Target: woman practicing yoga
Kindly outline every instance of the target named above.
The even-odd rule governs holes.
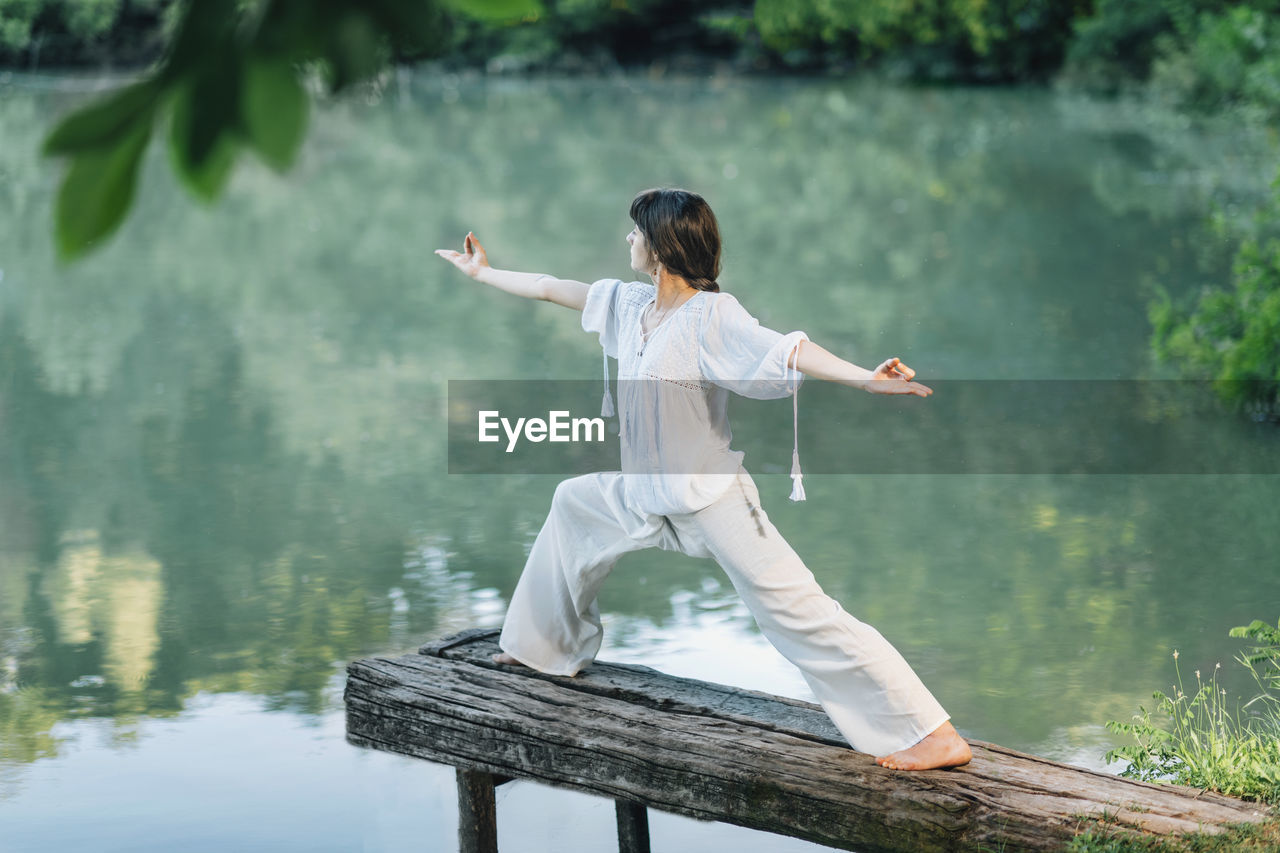
[[[946,713],[899,653],[872,627],[855,619],[823,592],[810,571],[773,526],[761,505],[755,484],[740,462],[744,454],[730,450],[726,406],[728,391],[758,398],[794,397],[803,374],[878,393],[929,396],[930,388],[912,381],[915,372],[894,357],[870,371],[836,357],[798,331],[783,335],[763,327],[729,294],[719,291],[720,239],[715,215],[701,196],[679,189],[652,189],[637,194],[629,210],[636,227],[627,235],[632,270],[649,275],[653,284],[606,279],[590,284],[545,275],[493,269],[472,233],[466,235],[463,251],[436,250],[469,277],[519,296],[552,302],[582,312],[582,328],[598,333],[605,356],[605,416],[612,414],[606,358],[617,357],[622,471],[594,473],[566,480],[557,487],[548,517],[534,543],[508,609],[495,661],[571,676],[595,659],[603,638],[596,592],[622,554],[652,546],[718,561],[766,637],[800,671],[829,716],[855,749],[873,754],[880,765],[907,771],[967,764],[972,754]],[[797,454],[793,453],[794,500],[804,499]]]

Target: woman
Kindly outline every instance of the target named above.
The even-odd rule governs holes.
[[[783,335],[760,326],[731,295],[719,292],[720,240],[715,214],[699,195],[682,190],[654,189],[637,194],[629,211],[635,227],[628,235],[632,269],[650,276],[653,284],[606,279],[591,283],[491,268],[484,249],[469,232],[462,251],[436,250],[469,277],[522,297],[545,300],[583,312],[582,327],[599,334],[605,358],[605,415],[612,414],[606,358],[617,357],[622,470],[575,477],[557,486],[550,514],[534,544],[510,603],[495,661],[571,676],[596,657],[602,634],[596,593],[620,555],[651,546],[717,560],[743,598],[767,639],[800,670],[827,713],[855,749],[874,754],[882,767],[911,770],[958,766],[969,762],[972,752],[949,721],[949,717],[895,649],[874,628],[853,618],[829,597],[765,515],[753,480],[741,465],[742,453],[730,450],[725,404],[729,390],[757,398],[794,396],[803,374],[879,393],[928,396],[932,389],[912,381],[915,372],[893,357],[871,372],[834,356],[799,332]],[[797,456],[793,451],[794,500],[804,499]]]

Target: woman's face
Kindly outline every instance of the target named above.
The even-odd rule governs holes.
[[[652,263],[649,248],[642,233],[636,225],[627,236],[627,241],[630,246],[630,264],[632,269],[642,273],[651,274],[656,270],[656,265]]]

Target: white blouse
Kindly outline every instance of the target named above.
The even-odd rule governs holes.
[[[618,414],[620,421],[621,469],[625,476],[626,500],[639,511],[662,515],[696,512],[717,500],[732,484],[744,454],[729,448],[731,437],[726,408],[728,391],[761,400],[795,395],[804,374],[787,366],[791,355],[808,336],[799,330],[785,335],[761,326],[730,293],[698,291],[644,337],[640,317],[656,296],[656,285],[606,278],[592,283],[582,314],[582,329],[598,333],[605,360],[605,416],[613,415],[608,389],[608,356],[618,358]],[[793,447],[793,500],[804,500],[796,451]]]

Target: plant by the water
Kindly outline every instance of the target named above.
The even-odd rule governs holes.
[[[1250,671],[1260,692],[1248,701],[1232,700],[1218,682],[1220,663],[1205,677],[1196,669],[1194,689],[1184,685],[1176,649],[1173,654],[1177,682],[1171,694],[1156,691],[1153,711],[1142,706],[1132,722],[1107,722],[1109,731],[1132,735],[1136,743],[1112,749],[1105,757],[1109,762],[1120,758],[1130,762],[1121,775],[1145,781],[1168,782],[1208,789],[1232,796],[1275,804],[1280,802],[1280,622],[1275,628],[1260,620],[1231,630],[1231,637],[1251,639],[1257,644],[1235,658]]]

